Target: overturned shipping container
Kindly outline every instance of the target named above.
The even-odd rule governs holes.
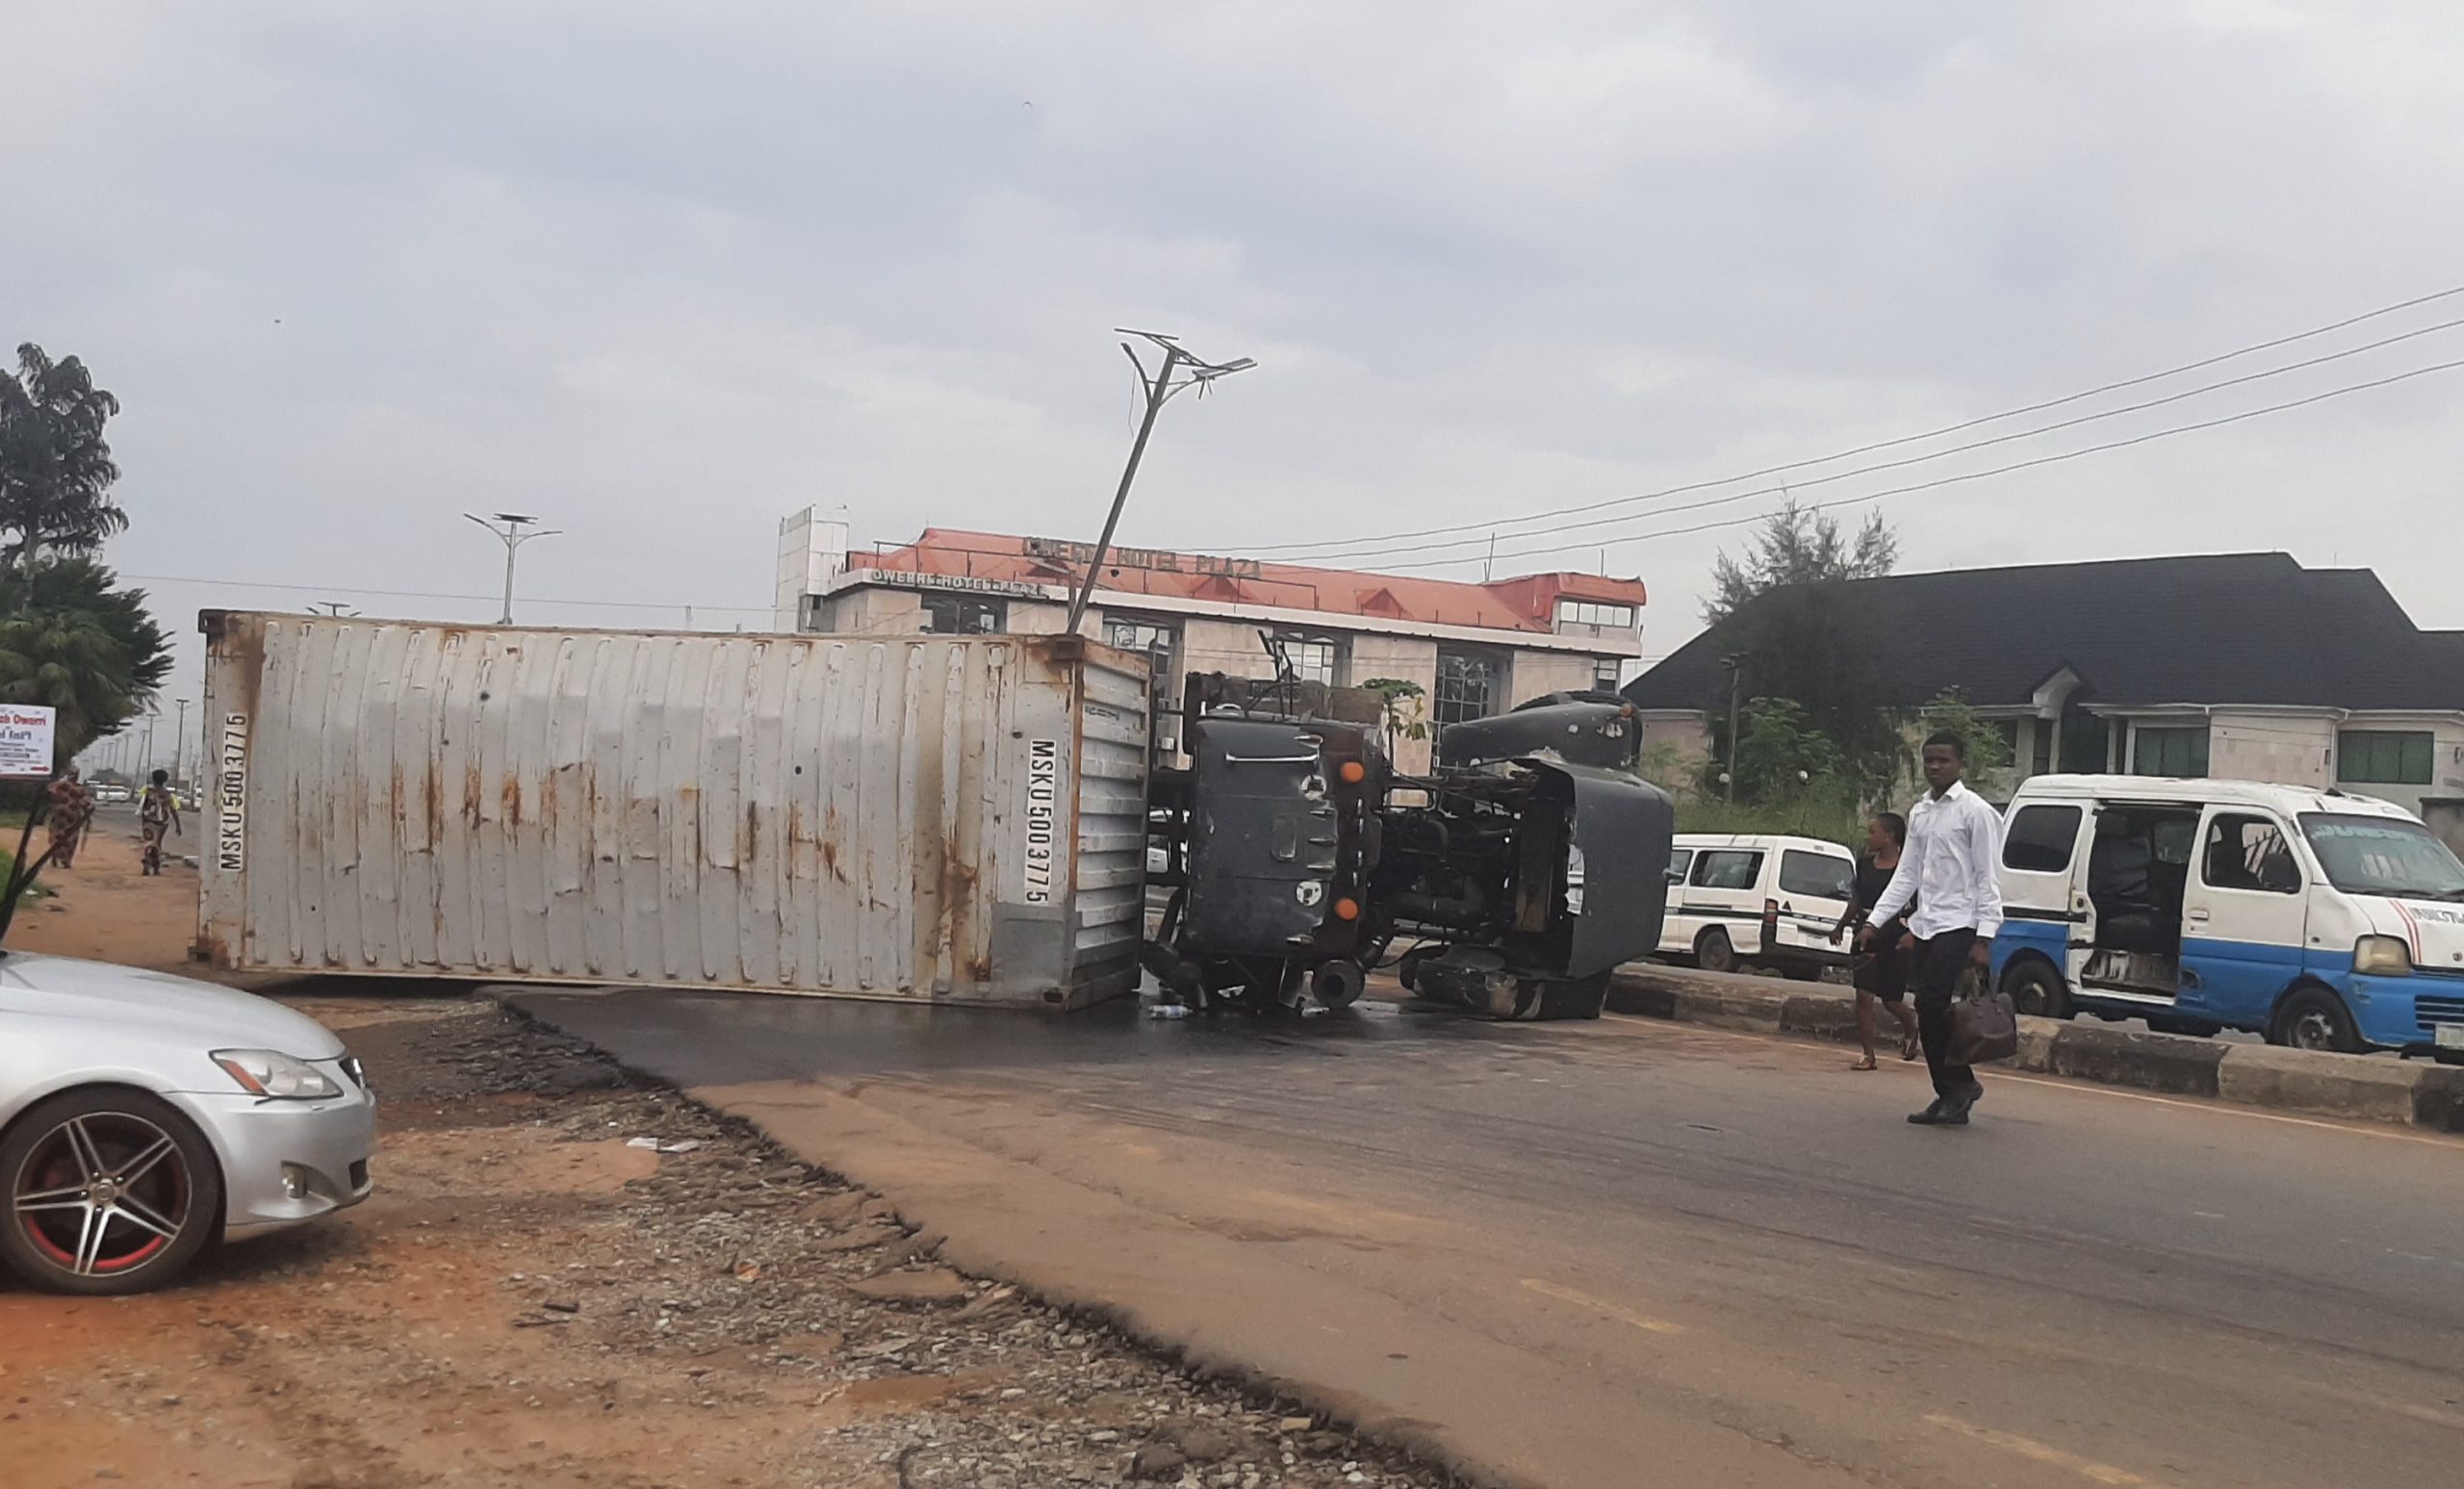
[[[1076,1008],[1135,987],[1145,844],[1146,689],[1142,659],[1067,636],[860,637],[550,630],[209,610],[206,721],[215,783],[206,802],[199,955],[226,969],[768,989],[941,1002]]]

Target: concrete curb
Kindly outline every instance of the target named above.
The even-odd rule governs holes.
[[[2125,1031],[2092,1023],[2021,1017],[2020,1053],[2007,1067],[2185,1095],[2215,1097],[2276,1110],[2410,1125],[2464,1134],[2464,1068],[2375,1055],[2342,1055],[2223,1042],[2192,1037]],[[1636,963],[1614,974],[1606,1006],[1613,1012],[1755,1033],[1793,1035],[1843,1041],[1857,1039],[1853,992],[1773,986],[1763,979]]]

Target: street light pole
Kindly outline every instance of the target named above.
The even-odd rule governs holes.
[[[178,709],[178,733],[175,738],[174,760],[171,768],[172,780],[175,785],[185,789],[184,768],[186,729],[185,718],[190,700],[179,699],[174,701]]]
[[[1223,364],[1208,364],[1180,347],[1175,338],[1158,333],[1124,330],[1123,334],[1139,336],[1165,351],[1159,372],[1150,375],[1134,348],[1125,341],[1121,347],[1137,369],[1145,398],[1143,416],[1117,488],[1084,578],[1070,604],[1065,623],[1065,633],[1076,634],[1110,550],[1116,528],[1161,408],[1175,394],[1194,385],[1203,392],[1216,378],[1255,366],[1253,359],[1242,358]]]
[[[510,626],[513,622],[513,603],[516,555],[521,545],[535,538],[559,534],[553,529],[532,529],[538,519],[524,514],[496,513],[493,521],[466,512],[467,519],[480,526],[503,542],[506,550],[502,607],[499,624]]]
[[[1735,799],[1738,752],[1739,698],[1742,664],[1745,658],[1743,654],[1732,654],[1721,657],[1722,665],[1728,669],[1731,680],[1728,732],[1728,766],[1726,774],[1727,799],[1732,805]]]

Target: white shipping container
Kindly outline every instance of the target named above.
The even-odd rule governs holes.
[[[551,630],[209,610],[206,721],[215,782],[206,805],[198,955],[227,969],[741,988],[1072,1009],[1135,988],[1144,892],[1146,691],[1143,659],[1066,636],[819,636]]]

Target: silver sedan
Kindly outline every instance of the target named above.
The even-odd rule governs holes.
[[[75,1294],[130,1294],[175,1279],[212,1243],[271,1232],[328,1215],[367,1198],[375,1136],[374,1102],[359,1065],[333,1033],[312,1019],[270,1001],[192,980],[85,961],[0,952],[0,1192],[10,1207],[0,1233],[0,1260],[31,1285]]]

